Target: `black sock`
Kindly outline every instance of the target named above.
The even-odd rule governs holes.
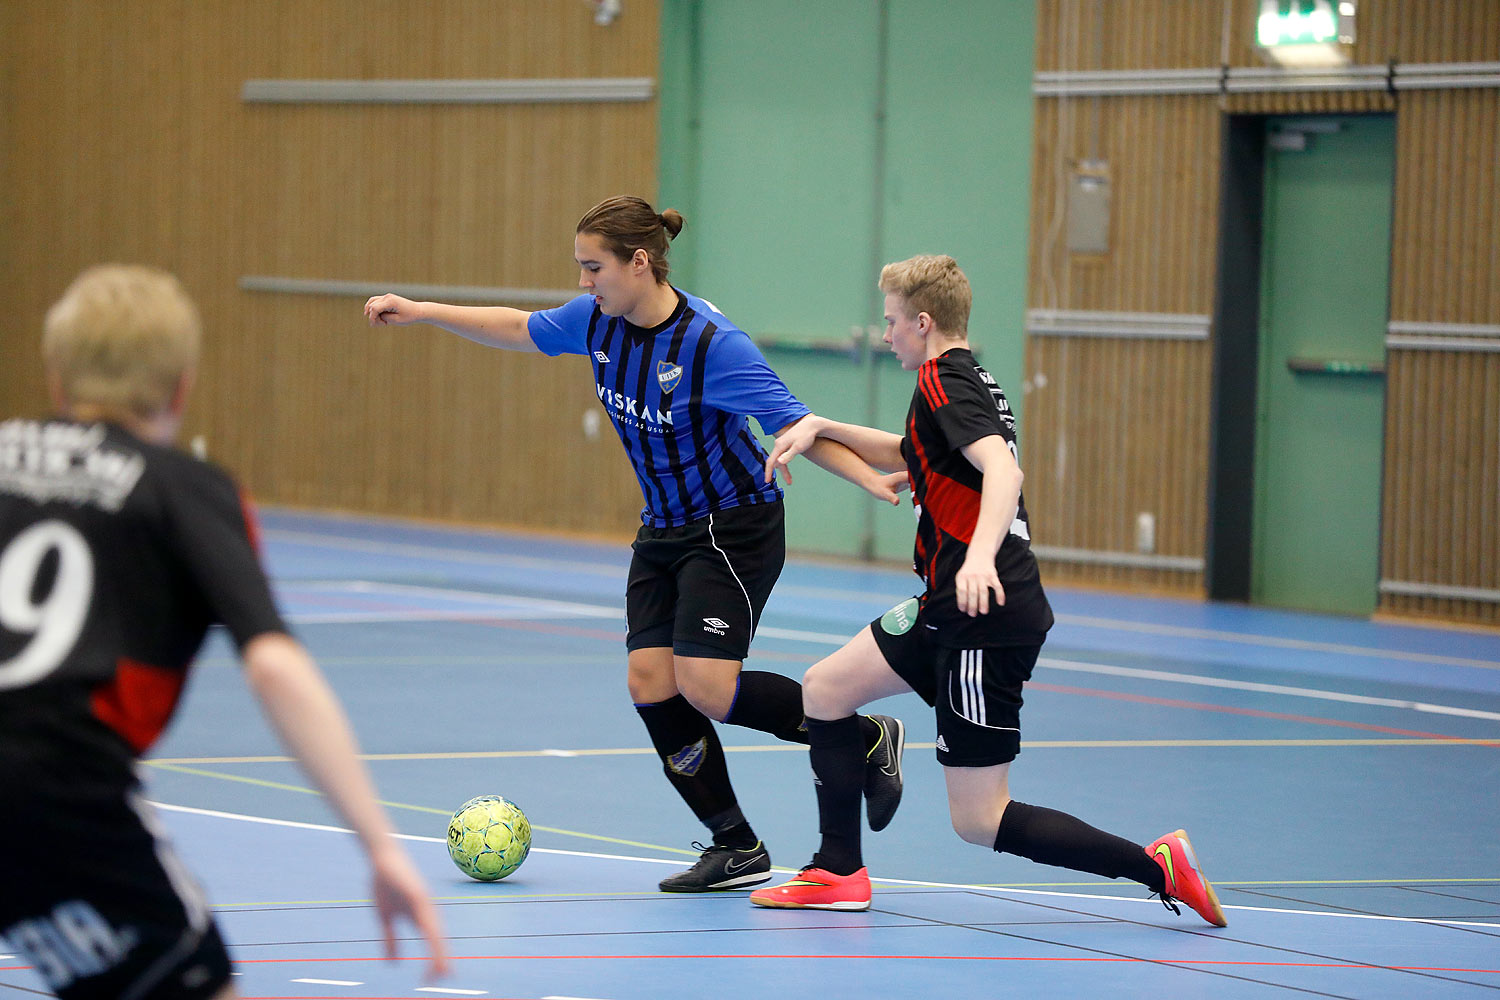
[[[1040,863],[1113,878],[1126,877],[1141,883],[1156,892],[1164,891],[1165,883],[1162,870],[1140,845],[1097,829],[1070,815],[1044,807],[1038,807],[1011,800],[1003,813],[994,846],[997,852],[1014,854]]]
[[[811,761],[819,810],[821,845],[813,860],[816,866],[839,875],[849,875],[863,866],[861,850],[860,811],[866,750],[859,717],[849,716],[842,719],[828,721],[807,719]]]
[[[779,674],[763,671],[742,671],[738,679],[736,695],[724,722],[768,733],[784,741],[807,744],[809,740],[803,714],[801,685],[797,681]]]
[[[757,839],[740,811],[728,774],[724,751],[711,721],[678,694],[665,702],[636,706],[661,760],[666,777],[693,812],[712,831],[716,844],[722,836],[730,839],[721,846],[753,846]]]

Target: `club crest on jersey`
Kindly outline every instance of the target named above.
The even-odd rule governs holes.
[[[675,365],[668,361],[659,361],[657,365],[657,378],[663,392],[668,393],[672,392],[682,375],[683,370],[681,364]]]

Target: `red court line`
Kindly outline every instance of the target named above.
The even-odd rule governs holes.
[[[1469,738],[1437,733],[1409,730],[1334,719],[1185,701],[1096,689],[1082,688],[1029,681],[1025,687],[1029,690],[1041,690],[1203,711],[1355,729],[1392,735],[1467,742]],[[1477,746],[1500,746],[1500,742],[1473,743]]]
[[[730,960],[735,959],[776,960],[797,959],[822,960],[840,959],[866,961],[888,960],[970,962],[1040,962],[1063,963],[1166,964],[1185,966],[1224,966],[1270,968],[1309,968],[1354,969],[1373,971],[1414,971],[1500,975],[1500,969],[1482,969],[1397,965],[1351,962],[1292,962],[1124,957],[1062,956],[996,956],[908,954],[640,954],[613,955],[569,954],[488,955],[451,956],[453,961],[579,961],[584,960],[629,961],[666,959],[673,960]],[[427,962],[425,956],[402,956],[392,959],[377,957],[235,959],[237,965],[303,963],[363,963],[389,961]]]

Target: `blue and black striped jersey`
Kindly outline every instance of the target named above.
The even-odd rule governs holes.
[[[642,521],[656,528],[683,525],[721,509],[773,501],[783,496],[779,484],[762,482],[766,453],[749,429],[747,417],[754,417],[766,433],[773,433],[811,412],[786,388],[748,336],[706,301],[677,290],[678,304],[670,318],[652,329],[638,328],[621,317],[603,315],[590,294],[582,295],[559,307],[533,313],[528,322],[529,335],[540,350],[551,356],[567,353],[591,356],[598,396],[632,462],[645,499]]]

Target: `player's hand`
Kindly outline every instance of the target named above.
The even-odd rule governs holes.
[[[364,308],[365,314],[370,325],[406,325],[420,320],[418,304],[401,296],[389,293],[368,298]]]
[[[405,852],[393,839],[371,858],[373,871],[373,894],[384,939],[386,956],[390,960],[396,958],[395,922],[398,917],[410,920],[427,944],[429,963],[425,978],[431,981],[446,975],[450,969],[447,945],[436,911],[428,895],[426,888]]]
[[[775,442],[764,467],[764,482],[771,483],[775,473],[779,471],[785,478],[788,485],[793,481],[788,464],[793,457],[806,451],[817,439],[820,419],[813,415],[808,415],[783,430],[782,434],[775,438]]]
[[[971,617],[988,613],[990,609],[990,592],[994,591],[996,608],[1005,604],[1005,594],[992,559],[986,559],[971,548],[955,578],[956,601],[959,610]]]
[[[876,473],[874,479],[865,485],[866,490],[877,499],[895,505],[900,505],[900,493],[911,487],[907,472],[896,472],[898,473],[882,474]]]

